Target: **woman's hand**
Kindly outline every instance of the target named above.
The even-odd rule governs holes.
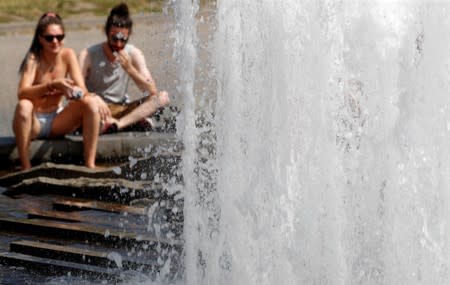
[[[59,90],[63,92],[67,91],[69,89],[71,90],[73,87],[74,81],[68,78],[57,78],[59,79],[55,79],[48,83],[47,84],[48,89],[51,90]]]
[[[47,95],[63,95],[68,99],[70,100],[75,99],[81,99],[84,95],[84,94],[83,90],[79,87],[75,85],[73,80],[66,78],[60,78],[52,81],[47,85],[49,90],[48,89]]]
[[[67,97],[65,98],[71,99],[72,93],[73,87],[74,89],[74,81],[68,78],[59,78],[51,81],[51,82],[47,83],[47,88],[48,90],[47,95],[63,95]]]

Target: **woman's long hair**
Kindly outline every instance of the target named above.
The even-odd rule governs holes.
[[[40,51],[42,50],[42,46],[39,41],[39,37],[45,30],[49,25],[54,24],[61,26],[61,27],[64,32],[64,26],[61,18],[58,14],[51,12],[47,12],[42,15],[39,20],[37,24],[32,42],[30,47],[28,51],[22,61],[19,68],[19,72],[20,74],[24,72],[29,56],[34,55],[37,60],[40,61]]]
[[[112,8],[106,22],[105,27],[105,32],[108,37],[108,35],[109,31],[112,26],[129,29],[129,35],[131,35],[133,22],[130,16],[129,9],[126,3],[121,3]]]

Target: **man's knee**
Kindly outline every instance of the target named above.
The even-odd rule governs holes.
[[[167,91],[160,91],[158,95],[158,103],[159,107],[166,107],[170,102],[169,95]]]

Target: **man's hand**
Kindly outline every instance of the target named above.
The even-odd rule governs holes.
[[[131,68],[133,68],[131,59],[127,52],[126,51],[122,49],[123,50],[117,51],[114,53],[117,54],[116,59],[121,65],[124,70],[128,73],[130,72]]]
[[[109,108],[103,99],[96,95],[94,95],[97,101],[98,105],[98,111],[100,115],[100,117],[102,121],[106,121],[108,117],[111,117],[111,112]]]

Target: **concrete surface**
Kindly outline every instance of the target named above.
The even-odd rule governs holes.
[[[152,155],[156,155],[167,152],[174,153],[178,152],[182,149],[182,145],[176,134],[172,133],[152,132],[124,133],[104,135],[100,136],[97,151],[96,161],[100,164],[105,163],[122,162],[134,160],[138,158]],[[36,164],[43,162],[57,162],[78,164],[82,164],[83,160],[83,145],[81,136],[66,136],[66,139],[46,140],[36,140],[31,143],[30,151],[32,162]],[[14,137],[0,137],[0,169],[11,168],[19,164],[19,159]]]

